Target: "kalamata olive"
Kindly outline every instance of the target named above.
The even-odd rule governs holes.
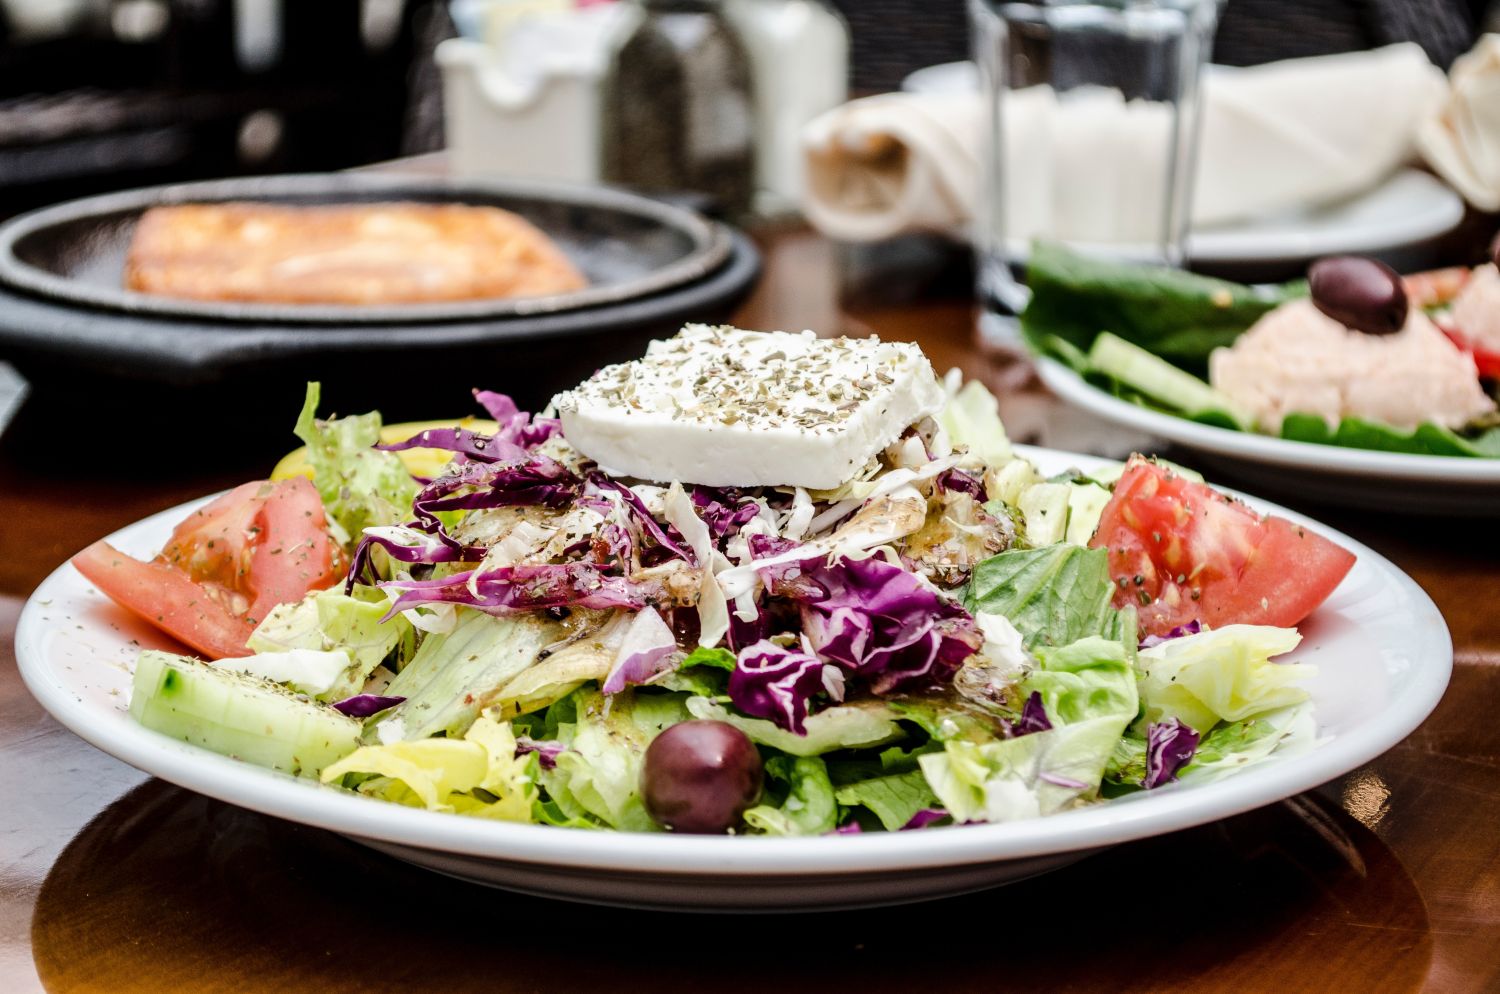
[[[1490,245],[1490,254],[1492,262],[1498,267],[1500,267],[1500,234],[1497,234]]]
[[[640,785],[641,794],[648,814],[659,824],[672,831],[688,833],[725,833],[740,825],[744,811],[759,800],[763,782],[763,765],[754,744],[742,731],[727,723],[710,720],[691,720],[668,727],[651,742],[645,754]]]
[[[1320,311],[1349,328],[1371,335],[1388,335],[1398,333],[1405,325],[1408,311],[1408,300],[1402,280],[1389,266],[1372,259],[1355,256],[1338,256],[1318,260],[1309,268],[1309,282],[1312,301]]]

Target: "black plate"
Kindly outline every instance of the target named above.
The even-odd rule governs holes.
[[[248,323],[379,324],[474,320],[562,313],[631,300],[683,286],[723,266],[731,250],[728,228],[688,210],[614,189],[500,181],[462,181],[362,174],[321,174],[234,179],[156,187],[92,197],[34,211],[0,225],[0,283],[33,296],[121,313]],[[311,305],[196,301],[133,292],[123,289],[124,259],[140,215],[154,205],[248,200],[307,205],[407,201],[500,207],[523,216],[551,237],[591,282],[584,290],[546,296],[380,306]]]
[[[110,313],[45,301],[0,289],[0,358],[12,362],[33,387],[9,434],[9,441],[61,455],[85,438],[89,459],[131,459],[131,453],[167,439],[172,450],[209,463],[218,458],[211,446],[230,444],[270,455],[296,444],[289,434],[307,379],[324,382],[324,411],[347,413],[379,408],[389,420],[428,419],[472,410],[472,387],[505,391],[531,411],[602,366],[640,356],[648,340],[673,334],[684,322],[726,322],[754,284],[760,270],[759,254],[746,235],[731,231],[729,260],[704,279],[655,295],[591,309],[488,321],[350,327],[209,323]]]

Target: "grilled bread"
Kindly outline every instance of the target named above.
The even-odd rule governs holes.
[[[504,298],[555,294],[585,287],[586,279],[548,237],[523,218],[498,208],[410,203],[381,203],[307,207],[262,203],[225,203],[155,207],[141,216],[127,256],[124,275],[126,288],[143,293],[198,300],[296,304],[383,305]]]

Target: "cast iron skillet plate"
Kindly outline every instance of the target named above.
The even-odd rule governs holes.
[[[313,174],[222,180],[154,187],[86,198],[27,213],[0,225],[0,282],[21,292],[62,303],[136,315],[255,323],[374,324],[440,322],[553,314],[634,300],[696,281],[723,265],[732,251],[729,229],[686,209],[613,189],[509,181],[451,180],[357,174]],[[590,285],[578,291],[544,296],[378,306],[320,305],[198,301],[139,293],[123,289],[123,263],[138,220],[147,209],[158,205],[251,201],[312,206],[400,201],[498,207],[521,215],[547,234],[587,277]]]

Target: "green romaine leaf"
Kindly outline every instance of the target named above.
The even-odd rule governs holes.
[[[1029,650],[1041,645],[1064,646],[1089,636],[1110,634],[1121,623],[1110,604],[1113,592],[1106,550],[1061,543],[1037,549],[1005,551],[975,566],[964,602],[969,611],[1003,615],[1020,631]]]
[[[420,488],[397,455],[372,448],[379,440],[381,416],[376,412],[324,421],[315,417],[320,397],[320,383],[309,382],[306,399],[293,432],[307,445],[307,460],[330,523],[339,531],[346,546],[356,543],[365,527],[397,524],[409,518],[411,503]]]
[[[864,807],[873,813],[888,831],[896,831],[905,826],[918,811],[938,806],[938,799],[919,767],[903,772],[856,781],[839,787],[835,795],[839,804],[852,807]]]
[[[839,808],[825,762],[819,757],[775,756],[766,761],[765,770],[767,777],[785,787],[785,796],[779,805],[762,804],[745,811],[745,821],[752,827],[768,834],[781,835],[820,835],[832,831],[838,824]]]
[[[1201,375],[1206,372],[1208,357],[1214,348],[1229,345],[1260,316],[1286,300],[1307,294],[1305,281],[1275,287],[1249,287],[1173,269],[1102,260],[1078,254],[1054,243],[1034,243],[1026,269],[1031,298],[1021,318],[1021,331],[1033,348],[1045,354],[1059,354],[1047,344],[1052,335],[1086,352],[1099,332],[1109,331],[1190,372]]]
[[[1300,684],[1316,671],[1309,665],[1271,662],[1271,658],[1293,650],[1302,639],[1296,630],[1254,625],[1229,625],[1221,628],[1172,639],[1138,653],[1144,723],[1154,723],[1175,717],[1202,734],[1221,721],[1237,722],[1263,712],[1298,704],[1308,698],[1308,693]]]

